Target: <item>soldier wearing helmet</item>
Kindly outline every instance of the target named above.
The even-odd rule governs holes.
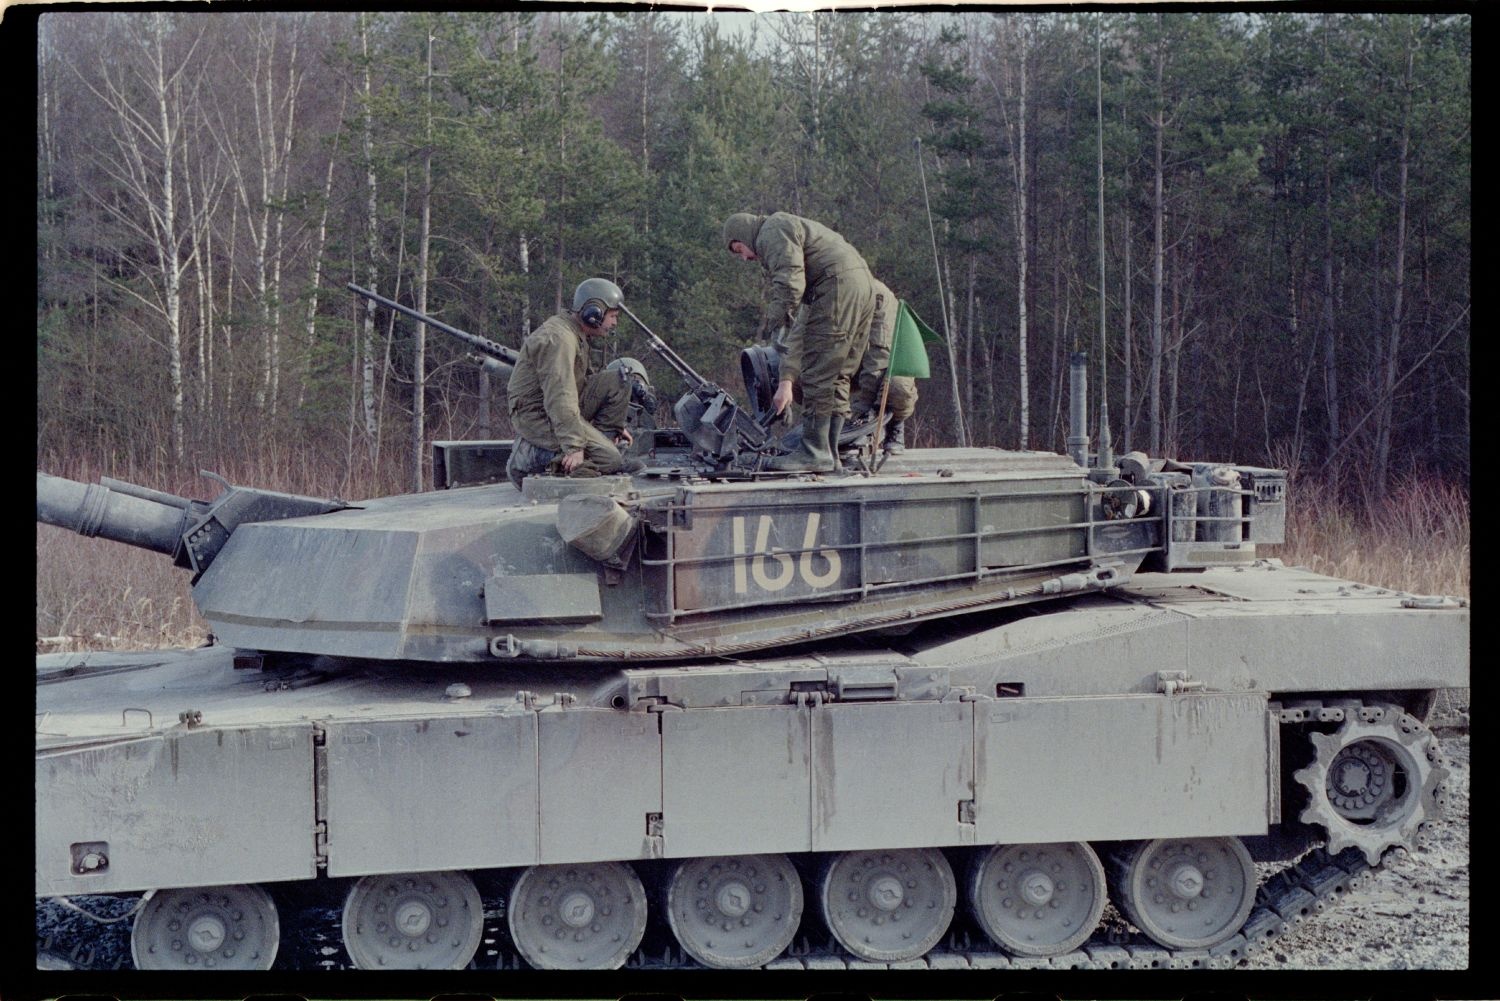
[[[806,303],[807,315],[800,348],[788,352],[782,363],[781,381],[771,403],[778,414],[791,402],[793,384],[801,381],[804,410],[801,444],[789,455],[772,461],[769,468],[781,471],[831,471],[838,465],[830,447],[850,412],[850,382],[865,351],[875,306],[873,279],[865,260],[842,236],[818,222],[782,212],[766,216],[738,212],[727,218],[722,234],[730,252],[743,260],[760,262],[772,281],[772,325],[792,328],[799,305]]]
[[[640,471],[644,463],[623,456],[618,445],[632,442],[626,423],[633,381],[622,367],[595,371],[591,366],[589,340],[609,335],[617,324],[624,295],[617,285],[605,278],[589,278],[575,289],[571,310],[550,317],[524,340],[508,386],[508,410],[517,437],[507,472],[518,489],[524,476],[537,474],[584,476]]]

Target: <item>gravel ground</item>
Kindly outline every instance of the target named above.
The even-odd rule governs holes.
[[[1369,885],[1349,894],[1341,905],[1302,924],[1238,967],[1253,970],[1463,970],[1469,966],[1469,865],[1470,743],[1467,732],[1439,735],[1450,768],[1448,812],[1429,829],[1427,844],[1414,855],[1389,857]],[[51,901],[37,903],[37,939],[46,954],[39,954],[39,967],[58,969],[77,967],[111,969],[129,967],[129,919],[98,925]],[[322,902],[293,896],[279,900],[284,926],[302,925],[304,933],[283,942],[276,965],[278,969],[344,969],[349,963],[338,937],[338,912]],[[492,888],[485,887],[486,933],[476,965],[493,968],[504,936],[499,899]],[[136,902],[130,898],[97,897],[80,900],[101,916],[123,917]]]

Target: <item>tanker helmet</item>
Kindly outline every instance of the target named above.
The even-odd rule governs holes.
[[[617,285],[608,279],[595,277],[585,280],[577,286],[573,298],[572,311],[578,314],[584,324],[592,328],[598,328],[603,324],[606,311],[620,308],[623,304],[623,293]]]
[[[630,386],[631,401],[648,411],[655,411],[658,403],[647,371],[643,364],[635,358],[623,356],[611,361],[605,366],[606,370],[617,372],[623,384]]]
[[[623,380],[639,380],[645,383],[648,387],[651,385],[648,372],[640,361],[632,357],[622,356],[611,361],[604,367],[608,370],[620,372]]]

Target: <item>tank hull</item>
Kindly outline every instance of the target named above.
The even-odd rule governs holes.
[[[144,655],[51,656],[38,658],[36,894],[40,897],[451,871],[526,870],[536,866],[768,856],[835,860],[857,852],[939,849],[968,852],[995,845],[1156,843],[1152,839],[1259,838],[1295,827],[1301,805],[1288,799],[1289,770],[1303,763],[1307,713],[1363,703],[1418,707],[1432,690],[1468,686],[1467,606],[1413,607],[1409,597],[1267,562],[1188,575],[1142,574],[1116,589],[1049,605],[1044,615],[1018,609],[951,618],[897,640],[736,661],[595,669],[518,661],[503,665],[337,665],[289,676],[237,668],[227,647]]]

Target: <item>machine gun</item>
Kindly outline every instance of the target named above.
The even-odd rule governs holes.
[[[346,283],[348,289],[377,303],[408,316],[469,344],[477,353],[474,357],[492,377],[508,381],[519,358],[518,352],[479,335],[475,335],[437,320],[427,315],[352,283]],[[642,418],[634,423],[644,427],[649,423],[645,418],[655,412],[657,401],[644,367],[627,358],[622,358],[611,364],[620,368],[631,385],[632,407],[640,411]]]
[[[519,358],[519,353],[484,337],[461,330],[350,282],[346,284],[346,288],[372,301],[417,320],[431,327],[463,341],[476,350],[481,366],[493,376],[500,379],[508,380]]]
[[[650,346],[687,384],[689,389],[674,405],[673,412],[680,427],[699,454],[721,466],[731,465],[741,455],[763,452],[769,445],[768,424],[775,414],[768,414],[766,420],[758,420],[745,412],[728,393],[698,373],[632,312],[622,304],[621,308],[647,336]]]

